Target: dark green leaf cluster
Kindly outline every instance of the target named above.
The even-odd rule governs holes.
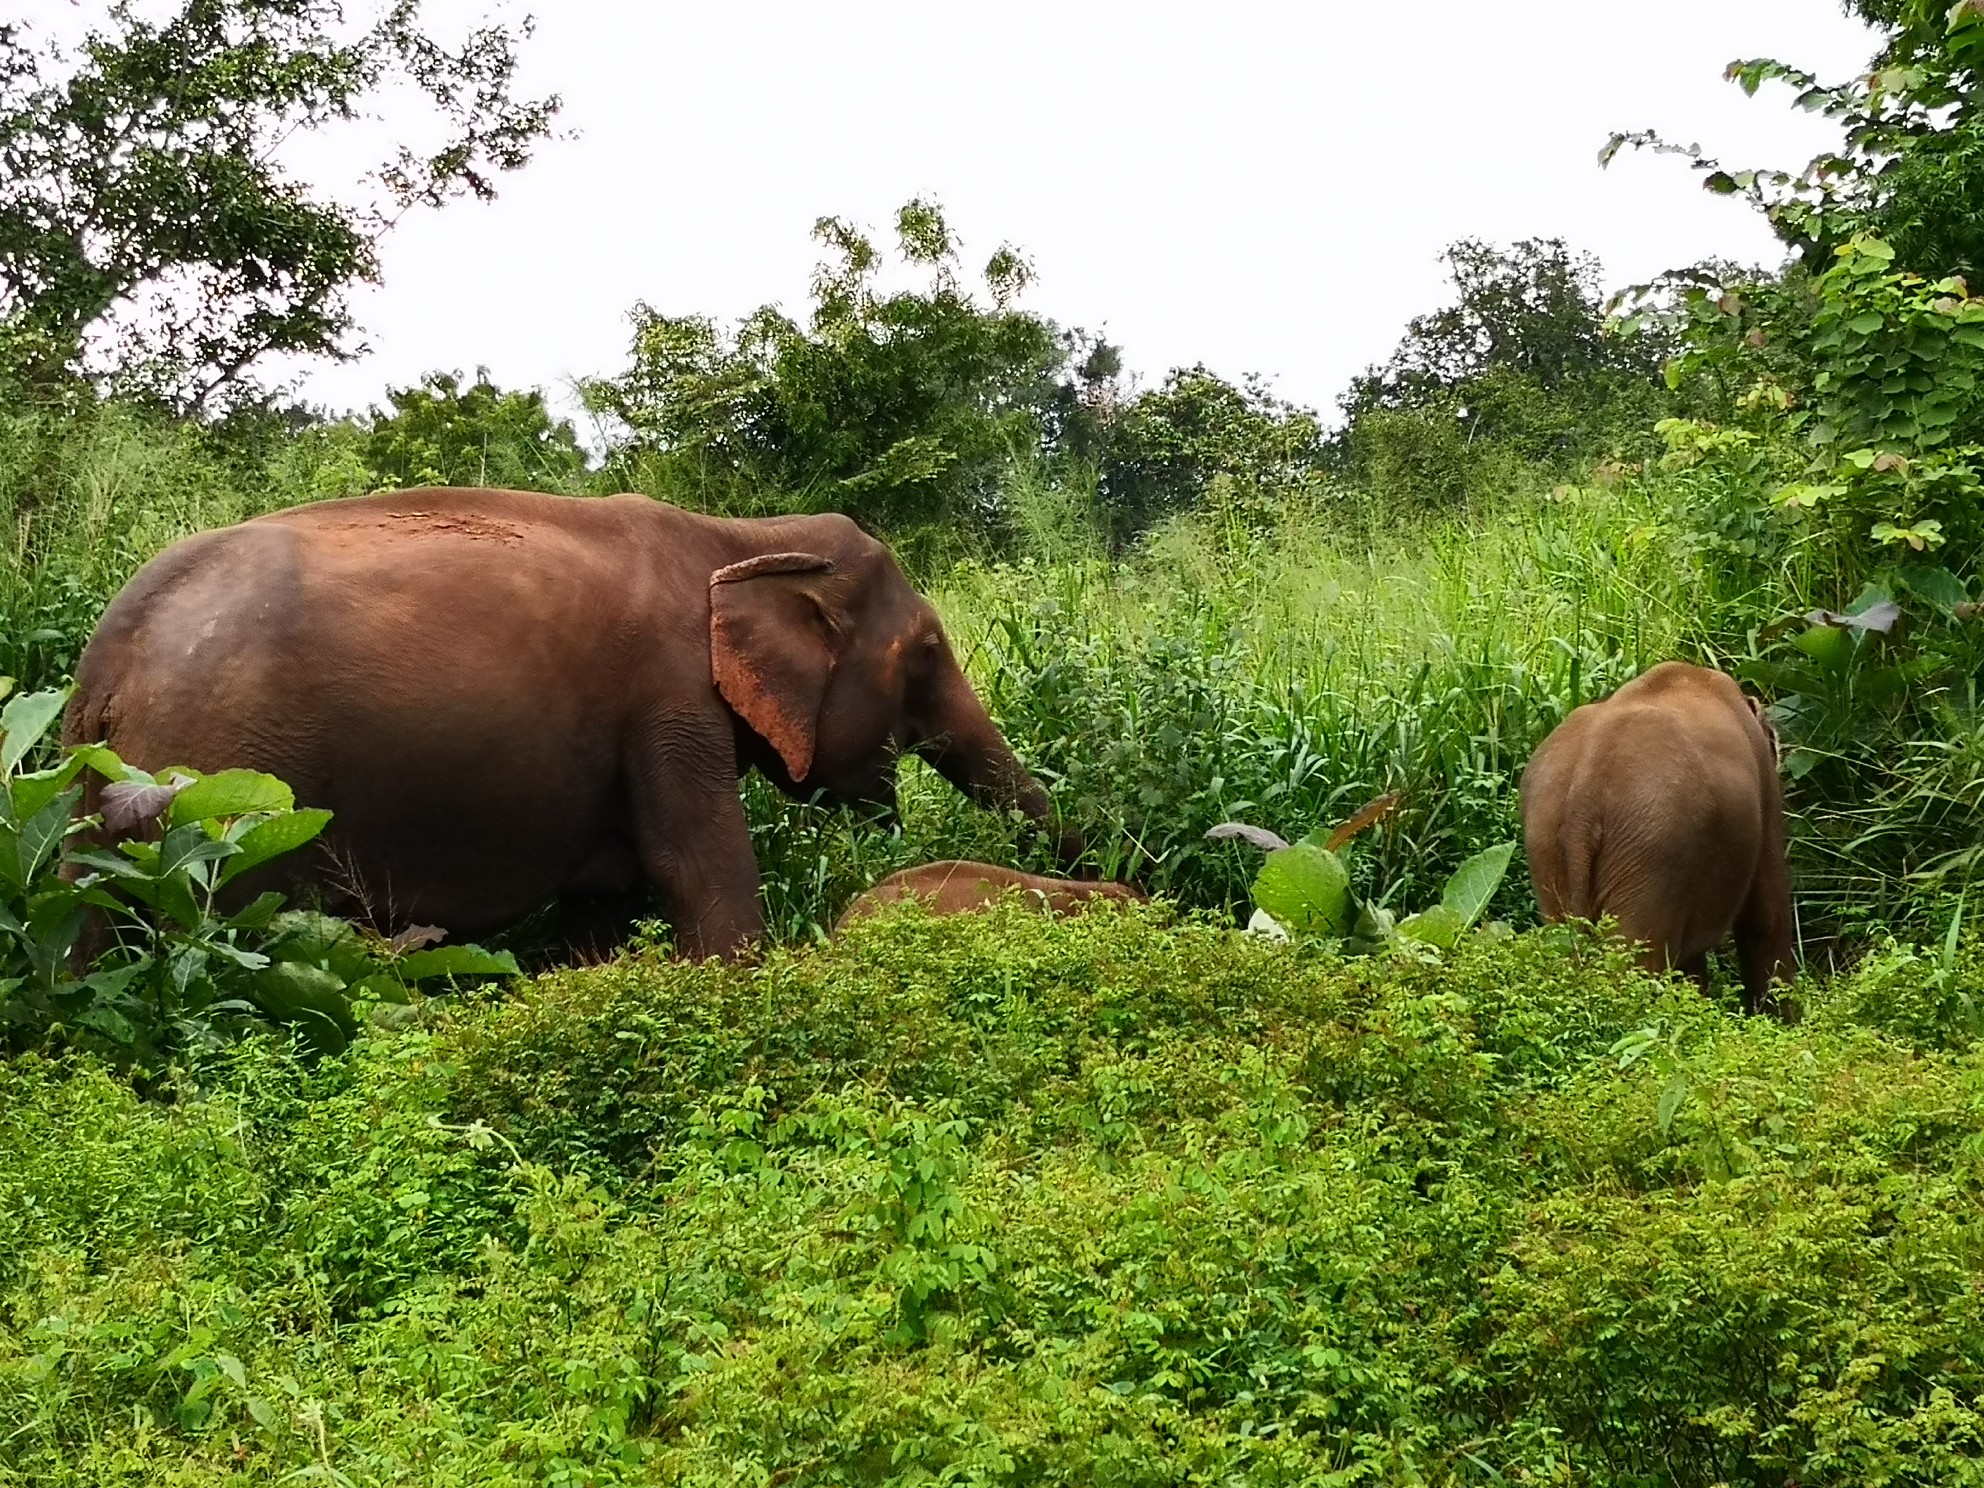
[[[1652,131],[1615,134],[1600,156],[1605,163],[1627,146],[1686,156],[1710,192],[1744,198],[1765,214],[1779,238],[1811,268],[1823,268],[1835,248],[1857,235],[1871,234],[1894,246],[1904,266],[1931,277],[1984,272],[1984,119],[1978,112],[1978,85],[1984,64],[1984,9],[1970,0],[1853,0],[1846,6],[1881,32],[1880,49],[1866,73],[1833,85],[1802,69],[1768,57],[1731,62],[1725,75],[1753,96],[1767,81],[1794,89],[1796,106],[1836,122],[1840,141],[1798,169],[1728,169],[1695,146],[1670,144]]]
[[[623,424],[627,436],[615,459],[626,482],[706,508],[839,510],[877,531],[899,533],[924,525],[982,530],[997,527],[1000,479],[1008,465],[1051,441],[1066,410],[1061,375],[1070,345],[1051,323],[1009,305],[1029,276],[1022,259],[1002,248],[984,270],[990,304],[980,303],[959,279],[956,242],[935,205],[914,200],[897,214],[899,256],[929,278],[924,288],[887,292],[877,284],[881,258],[869,239],[839,218],[821,219],[814,234],[833,254],[814,276],[814,311],[804,327],[768,305],[730,334],[703,316],[666,316],[645,305],[636,308],[632,365],[623,376],[588,384],[589,404]]]
[[[1355,467],[1377,491],[1445,503],[1467,495],[1478,464],[1494,450],[1506,451],[1524,461],[1563,467],[1631,442],[1664,405],[1657,376],[1666,348],[1654,335],[1609,335],[1601,307],[1596,260],[1572,253],[1560,239],[1529,239],[1502,249],[1474,240],[1457,241],[1445,253],[1455,291],[1454,304],[1414,318],[1389,360],[1357,377],[1340,401],[1346,422],[1339,442]]]
[[[1257,378],[1237,386],[1199,365],[1172,371],[1159,385],[1126,401],[1100,429],[1101,478],[1097,501],[1118,545],[1166,518],[1201,507],[1216,481],[1225,485],[1226,505],[1255,506],[1270,514],[1320,478],[1325,465],[1324,441],[1317,415],[1273,396]]]
[[[459,373],[429,372],[418,386],[388,390],[389,410],[372,410],[361,449],[375,485],[382,489],[448,485],[576,492],[586,473],[586,457],[569,422],[552,418],[541,391],[518,392],[501,390],[480,367],[473,383],[465,388]]]
[[[46,769],[23,769],[63,710],[66,691],[16,695],[0,713],[0,1051],[76,1044],[109,1050],[118,1061],[156,1078],[175,1060],[211,1054],[233,1034],[273,1021],[292,1026],[317,1050],[341,1050],[356,1031],[360,1008],[375,1002],[407,1003],[412,985],[432,978],[516,975],[515,959],[471,946],[425,949],[374,943],[340,919],[285,908],[285,894],[270,889],[248,900],[258,869],[313,843],[331,819],[328,810],[296,808],[290,788],[269,775],[239,769],[204,775],[183,767],[152,774],[137,770],[100,745],[74,746]],[[85,814],[85,773],[100,777],[94,790],[100,809]]]

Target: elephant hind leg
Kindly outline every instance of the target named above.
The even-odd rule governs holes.
[[[633,925],[646,904],[646,895],[637,889],[621,892],[572,892],[561,896],[559,903],[561,930],[567,957],[576,964],[592,964],[611,959],[632,932]]]
[[[1746,1012],[1755,1013],[1769,1007],[1788,1022],[1796,1016],[1791,1006],[1773,994],[1774,982],[1788,987],[1797,973],[1788,913],[1788,895],[1779,887],[1775,899],[1767,886],[1760,886],[1760,891],[1753,891],[1733,927],[1744,986]]]

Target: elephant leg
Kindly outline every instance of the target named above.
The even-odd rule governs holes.
[[[1769,1007],[1788,1022],[1796,1015],[1790,1005],[1773,996],[1773,982],[1789,986],[1797,974],[1790,920],[1788,877],[1780,849],[1770,853],[1733,926],[1744,986],[1746,1010],[1752,1014]]]
[[[674,929],[678,954],[693,960],[737,957],[763,936],[764,924],[759,895],[760,880],[737,782],[734,745],[727,719],[715,730],[663,721],[647,730],[628,768],[636,850],[643,873],[659,894],[665,914]]]
[[[1676,965],[1675,969],[1685,976],[1694,981],[1705,995],[1710,989],[1707,952],[1703,951],[1685,958]]]
[[[562,934],[570,960],[585,964],[611,959],[617,949],[629,936],[643,904],[643,896],[637,892],[574,892],[561,896],[559,905]]]
[[[1768,1008],[1785,1021],[1795,1021],[1795,1014],[1790,1005],[1775,995],[1773,983],[1788,986],[1795,972],[1789,936],[1766,923],[1761,926],[1745,917],[1739,920],[1734,930],[1742,976],[1746,1012],[1754,1014]]]

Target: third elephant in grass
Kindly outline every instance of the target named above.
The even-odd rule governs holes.
[[[885,877],[851,903],[836,923],[836,932],[858,918],[910,896],[925,901],[933,915],[950,915],[988,907],[1009,891],[1019,891],[1028,903],[1048,912],[1068,915],[1095,898],[1124,902],[1146,902],[1149,896],[1134,886],[1116,882],[1054,878],[990,864],[959,860],[948,860],[913,867]]]
[[[1707,987],[1706,953],[1734,935],[1749,1011],[1763,1007],[1773,981],[1790,982],[1794,974],[1786,844],[1775,736],[1759,706],[1726,674],[1675,661],[1658,665],[1604,700],[1579,707],[1544,741],[1525,770],[1520,792],[1527,854],[1540,908],[1547,920],[1614,918],[1622,934],[1645,945],[1643,962],[1649,970],[1679,969]]]

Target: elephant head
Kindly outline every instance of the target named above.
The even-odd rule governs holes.
[[[1017,809],[1043,826],[1052,820],[1049,798],[1016,757],[977,697],[948,643],[935,609],[913,589],[887,549],[844,517],[828,516],[777,524],[778,539],[793,546],[747,558],[717,570],[710,578],[710,641],[714,685],[740,721],[744,763],[755,765],[787,794],[802,798],[818,792],[845,804],[895,810],[895,765],[904,751],[918,753],[975,802],[996,810]],[[1059,828],[1057,845],[1064,862],[1079,856],[1082,844],[1072,829]]]

